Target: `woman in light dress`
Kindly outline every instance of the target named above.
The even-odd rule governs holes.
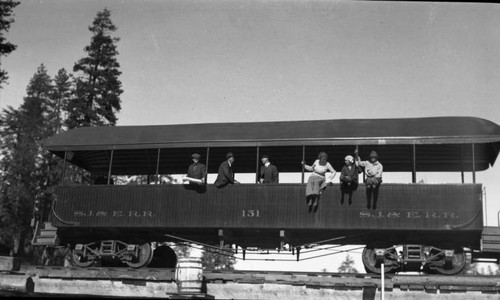
[[[318,155],[318,159],[310,166],[306,164],[302,160],[302,164],[306,170],[312,172],[308,180],[306,188],[306,199],[309,206],[309,213],[313,208],[316,213],[318,207],[318,202],[319,198],[323,191],[326,187],[328,183],[332,182],[336,172],[329,162],[327,161],[328,155],[324,152],[320,152]],[[327,171],[328,172],[332,173],[327,180],[326,176]]]

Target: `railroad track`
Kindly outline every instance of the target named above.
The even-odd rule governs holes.
[[[205,284],[272,284],[298,286],[304,286],[308,288],[319,289],[352,290],[381,289],[381,276],[372,274],[359,274],[312,272],[255,271],[248,271],[234,270],[230,271],[210,270],[204,270],[203,277]],[[47,281],[82,282],[95,282],[100,281],[119,282],[126,285],[146,286],[148,284],[166,284],[175,285],[175,269],[159,269],[101,268],[47,267],[34,267],[20,272],[9,272],[0,274],[0,278],[27,278],[36,284],[37,280]],[[486,276],[468,276],[410,275],[388,274],[385,279],[385,290],[390,292],[396,289],[403,291],[424,291],[430,293],[458,293],[477,292],[491,294],[500,294],[500,277]]]

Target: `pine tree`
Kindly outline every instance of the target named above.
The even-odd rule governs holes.
[[[9,0],[0,0],[0,88],[4,82],[8,79],[8,73],[1,68],[1,57],[9,54],[16,49],[17,46],[7,41],[4,35],[9,29],[14,20],[13,16],[14,16],[13,10],[20,2]]]
[[[110,19],[110,11],[105,8],[102,12],[98,12],[97,15],[89,29],[93,34],[90,45],[85,47],[84,51],[89,55],[81,59],[74,65],[73,71],[79,73],[76,79],[75,94],[75,99],[69,102],[67,109],[68,113],[67,125],[69,129],[84,126],[90,126],[115,125],[117,120],[116,113],[120,111],[121,107],[120,102],[120,94],[123,92],[121,88],[121,83],[118,78],[121,73],[119,70],[120,65],[117,60],[118,51],[116,45],[120,38],[110,36],[117,29]]]
[[[52,126],[54,130],[55,135],[63,130],[64,120],[67,119],[66,111],[69,103],[72,98],[73,89],[72,80],[72,75],[67,73],[67,72],[64,68],[59,70],[57,74],[54,78],[54,88],[52,96],[52,100],[54,103],[52,113],[53,117],[51,118],[53,122]]]
[[[347,254],[345,259],[341,264],[338,269],[338,272],[341,273],[358,273],[357,269],[355,268],[354,267],[354,261],[352,258],[349,254]]]
[[[1,178],[0,211],[0,241],[10,247],[15,254],[22,254],[25,240],[29,240],[31,232],[30,224],[35,196],[44,188],[43,182],[47,182],[47,172],[53,172],[42,166],[47,165],[46,158],[42,149],[42,141],[52,133],[52,128],[47,128],[51,114],[53,103],[51,97],[53,91],[52,80],[42,64],[30,81],[27,90],[27,95],[18,110],[11,107],[3,110],[0,116],[2,127],[0,132],[3,145],[2,156],[0,163],[2,170]]]

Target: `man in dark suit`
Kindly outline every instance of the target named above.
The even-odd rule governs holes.
[[[207,174],[205,165],[200,163],[199,164],[200,157],[201,158],[200,154],[196,153],[192,153],[192,158],[193,164],[191,164],[188,168],[187,177],[195,179],[198,179],[202,181],[200,184],[205,184],[206,182],[206,178]],[[190,181],[190,184],[194,184],[194,182]]]
[[[232,167],[233,164],[235,159],[232,153],[230,152],[226,154],[226,160],[220,164],[218,171],[218,175],[214,183],[216,187],[221,188],[231,184],[240,183],[234,179],[234,173]]]
[[[279,181],[279,175],[276,166],[270,163],[268,155],[263,155],[261,159],[261,160],[263,164],[260,169],[260,171],[259,182],[265,184],[277,184]]]

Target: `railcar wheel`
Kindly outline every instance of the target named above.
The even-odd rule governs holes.
[[[125,261],[125,262],[129,267],[138,269],[139,268],[146,267],[151,261],[153,257],[153,251],[151,245],[148,243],[144,243],[146,244],[139,245],[139,252],[137,257],[132,259],[131,261]]]
[[[386,245],[382,246],[378,245],[376,246],[370,245],[365,247],[362,254],[362,259],[365,269],[367,273],[372,273],[381,274],[381,264],[377,258],[376,249],[384,249],[383,261],[384,263],[384,273],[393,273],[397,271],[400,267],[399,261],[399,257],[394,247]]]
[[[453,249],[454,251],[453,255],[448,261],[445,259],[444,250],[437,254],[437,259],[429,263],[428,270],[432,272],[429,273],[437,273],[443,275],[454,275],[458,274],[463,271],[466,264],[466,255],[464,252],[463,248],[459,247],[444,247],[444,249]]]
[[[72,249],[71,252],[70,256],[71,262],[73,265],[84,268],[91,266],[95,262],[95,258],[89,258],[88,256],[84,256],[79,253],[74,249]]]

